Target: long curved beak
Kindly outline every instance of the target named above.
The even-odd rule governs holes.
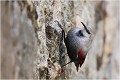
[[[85,29],[88,34],[91,34],[89,30],[87,28],[83,22],[81,22]]]

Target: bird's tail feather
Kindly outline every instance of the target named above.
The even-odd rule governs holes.
[[[79,63],[75,63],[76,69],[78,73],[79,67]]]

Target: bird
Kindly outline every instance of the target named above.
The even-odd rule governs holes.
[[[94,35],[89,31],[91,30],[87,29],[86,25],[82,22],[80,23],[85,27],[82,29],[79,27],[75,27],[69,30],[66,37],[65,36],[65,32],[60,23],[56,20],[57,21],[55,21],[62,30],[62,36],[65,43],[67,49],[67,53],[70,59],[71,60],[67,63],[61,66],[63,67],[70,63],[74,62],[74,63],[76,67],[77,73],[79,69],[79,67],[81,67],[85,60],[87,54],[89,50],[94,37]]]
[[[70,60],[71,61],[64,65],[64,66],[72,62],[74,62],[74,63],[76,67],[77,73],[79,69],[79,67],[81,67],[84,62],[89,49],[92,42],[92,38],[91,35],[92,35],[90,31],[90,29],[89,31],[83,22],[81,22],[84,27],[84,29],[80,29],[79,27],[75,27],[73,28],[69,31],[68,32],[68,33],[64,41],[65,41],[65,44],[67,49],[67,53],[70,59]]]

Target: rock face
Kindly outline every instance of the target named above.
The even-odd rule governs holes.
[[[119,26],[119,15],[118,11],[119,11],[118,5],[119,5],[118,1],[82,1],[54,0],[49,1],[45,0],[38,1],[19,1],[7,2],[1,1],[1,57],[1,78],[4,79],[60,79],[118,79],[120,74],[120,66],[119,62],[120,52],[119,39],[120,41],[119,31],[120,27]],[[77,72],[75,67],[73,63],[71,63],[66,66],[62,68],[60,67],[69,61],[69,59],[64,42],[63,35],[61,27],[64,29],[66,34],[73,27],[79,27],[82,29],[81,25],[81,21],[85,23],[88,28],[93,32],[95,36],[90,49],[88,53],[87,57],[84,63],[78,72]]]
[[[12,78],[10,79],[17,78],[33,78],[33,66],[34,66],[33,62],[34,58],[34,53],[35,55],[37,51],[36,47],[37,48],[35,44],[37,44],[36,41],[35,35],[33,27],[31,20],[27,17],[26,12],[24,9],[21,9],[18,3],[19,2],[1,2],[1,20],[2,18],[1,25],[2,25],[1,30],[1,54],[2,52],[1,57],[1,78]]]

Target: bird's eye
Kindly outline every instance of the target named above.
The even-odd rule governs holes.
[[[82,30],[80,30],[77,34],[77,36],[82,37],[84,37]]]
[[[79,33],[80,36],[84,36],[82,32],[82,30],[80,30]]]

